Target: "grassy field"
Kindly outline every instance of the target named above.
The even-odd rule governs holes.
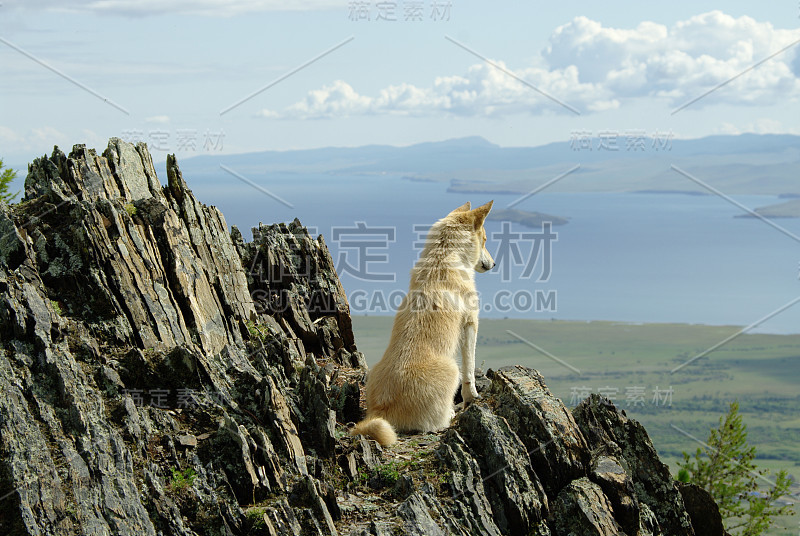
[[[535,368],[543,374],[551,391],[571,408],[593,391],[606,395],[630,416],[644,424],[663,460],[675,472],[682,451],[694,452],[699,445],[696,440],[706,441],[710,427],[715,427],[731,401],[738,400],[751,444],[757,447],[759,466],[774,471],[784,469],[800,479],[800,335],[742,334],[709,352],[712,348],[740,331],[740,327],[673,324],[630,324],[603,322],[539,321],[518,319],[481,319],[476,361],[483,370],[516,364]],[[386,346],[391,328],[392,317],[354,316],[353,321],[357,344],[370,365],[379,360]],[[781,520],[781,526],[797,535],[799,527],[797,517]]]

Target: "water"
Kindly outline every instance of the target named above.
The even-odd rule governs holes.
[[[757,219],[733,217],[744,212],[720,197],[673,194],[596,193],[541,193],[514,207],[570,218],[569,224],[551,228],[559,235],[552,245],[549,280],[538,282],[546,268],[542,256],[532,257],[532,239],[519,236],[501,240],[502,222],[487,222],[488,248],[502,263],[491,273],[476,275],[484,317],[516,317],[637,322],[672,322],[746,326],[764,318],[800,295],[798,275],[800,243]],[[475,206],[493,198],[498,209],[519,198],[515,195],[450,194],[443,183],[412,182],[393,175],[375,176],[293,175],[285,173],[258,184],[293,205],[289,209],[267,195],[229,176],[190,184],[200,200],[213,200],[225,215],[229,225],[237,225],[249,239],[248,229],[260,222],[289,221],[294,218],[324,234],[355,314],[390,314],[407,288],[409,271],[417,255],[413,245],[419,238],[412,226],[431,223],[469,199]],[[751,331],[778,333],[800,333],[800,302],[760,324]],[[734,198],[751,209],[778,202],[776,197],[751,195]],[[800,219],[778,219],[773,222],[800,237]],[[513,224],[505,228],[515,234],[542,231]],[[366,232],[356,237],[346,228],[357,229],[357,222],[364,222]],[[526,268],[532,269],[529,279],[521,277]],[[394,280],[375,280],[376,275]]]

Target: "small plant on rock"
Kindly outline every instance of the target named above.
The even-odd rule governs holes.
[[[262,343],[266,343],[270,336],[270,332],[268,326],[264,324],[259,324],[251,320],[246,323],[247,328],[250,335],[252,339],[260,341]]]
[[[50,300],[50,303],[52,308],[54,312],[60,316],[63,316],[63,310],[59,302],[54,300]]]
[[[125,211],[126,211],[131,218],[132,218],[137,214],[138,210],[136,206],[132,203],[126,203],[124,206]]]
[[[170,487],[176,491],[181,492],[192,486],[196,477],[196,473],[191,467],[181,471],[172,467],[172,478],[170,482]]]

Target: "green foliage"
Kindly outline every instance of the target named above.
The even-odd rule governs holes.
[[[9,168],[3,169],[3,162],[0,158],[0,200],[10,204],[19,193],[10,194],[8,191],[10,183],[16,178],[17,172],[14,170]]]
[[[132,203],[125,203],[124,208],[128,214],[131,218],[137,214],[137,210],[136,206]]]
[[[251,320],[246,323],[247,328],[250,335],[252,339],[261,341],[262,343],[266,341],[269,335],[269,331],[267,326],[258,324]]]
[[[375,471],[380,480],[384,485],[389,486],[394,485],[400,477],[400,471],[399,471],[401,464],[397,462],[389,462],[375,468]],[[404,466],[408,466],[407,462]]]
[[[266,525],[264,519],[264,515],[266,511],[266,507],[251,507],[246,512],[246,516],[251,524],[251,529],[266,529]]]
[[[191,467],[181,471],[172,467],[172,478],[169,486],[174,490],[179,492],[183,491],[192,486],[197,474]]]
[[[677,480],[684,483],[689,483],[690,479],[690,477],[689,472],[685,469],[681,468],[677,476]]]
[[[764,533],[774,522],[776,516],[793,514],[791,505],[778,505],[779,499],[788,495],[792,481],[785,471],[777,473],[775,483],[765,492],[758,492],[758,482],[767,482],[767,470],[758,470],[753,462],[756,452],[755,447],[747,445],[747,430],[740,414],[738,402],[732,402],[727,414],[719,419],[719,428],[711,430],[706,445],[696,451],[693,458],[687,453],[683,453],[684,460],[679,466],[678,480],[693,483],[707,490],[718,504],[727,530],[737,536],[756,536]]]
[[[380,488],[393,486],[401,476],[401,472],[406,472],[413,463],[408,461],[390,461],[379,465],[369,470],[360,467],[355,481],[357,486],[363,486],[367,485],[376,489]]]
[[[61,306],[59,302],[54,300],[50,300],[50,303],[52,308],[54,312],[60,316],[63,316],[63,311]]]

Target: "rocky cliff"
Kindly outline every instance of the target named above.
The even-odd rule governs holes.
[[[146,147],[112,139],[102,156],[78,144],[68,156],[58,150],[31,163],[21,204],[0,207],[0,535],[161,535],[389,534],[664,535],[722,534],[713,502],[698,488],[676,486],[640,424],[595,395],[571,411],[552,395],[537,371],[518,367],[503,368],[482,379],[483,399],[459,414],[450,429],[438,434],[407,436],[390,449],[347,434],[347,423],[360,419],[365,363],[352,333],[348,304],[323,238],[311,238],[299,222],[256,227],[250,243],[228,226],[218,209],[201,204],[188,188],[174,158],[167,158],[167,186],[161,186]]]

